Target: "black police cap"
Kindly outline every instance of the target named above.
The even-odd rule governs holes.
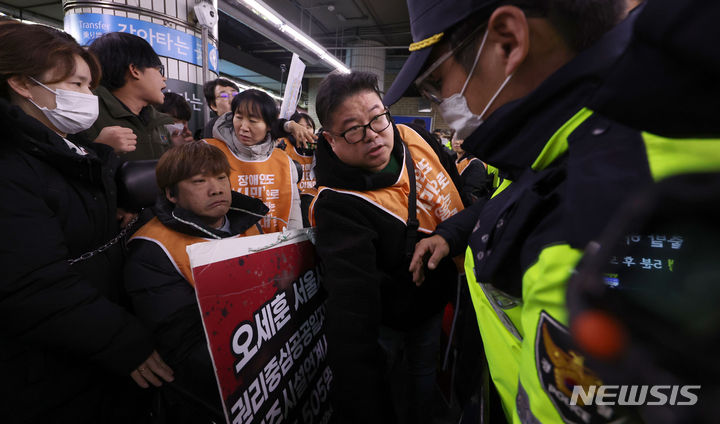
[[[408,7],[413,42],[408,49],[412,52],[386,94],[383,100],[386,105],[391,105],[406,93],[424,65],[434,45],[441,41],[445,31],[449,29],[454,25],[461,22],[474,13],[498,5],[502,0],[408,0]]]

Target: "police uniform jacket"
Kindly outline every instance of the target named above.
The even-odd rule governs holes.
[[[466,248],[466,271],[491,374],[511,422],[545,422],[580,421],[578,412],[564,402],[572,388],[558,382],[571,381],[566,373],[576,372],[592,380],[595,376],[582,366],[582,358],[562,364],[554,360],[578,352],[568,336],[565,291],[571,273],[589,242],[597,239],[616,210],[636,192],[659,180],[678,173],[718,169],[717,140],[668,140],[618,124],[584,107],[600,82],[620,56],[631,34],[632,19],[625,21],[548,78],[531,93],[496,110],[462,145],[467,152],[498,167],[508,177],[490,200],[472,207],[440,224],[436,231],[450,243],[452,255]],[[591,407],[584,412],[595,413]]]
[[[71,265],[67,262],[100,247],[117,235],[115,171],[117,158],[109,147],[69,137],[89,153],[84,157],[74,153],[58,135],[16,107],[0,98],[0,125],[4,128],[0,148],[0,270],[0,404],[0,422],[121,422],[134,420],[128,415],[139,403],[128,396],[139,390],[128,375],[152,353],[151,337],[139,321],[119,304],[121,297],[122,248],[119,243],[101,253]]]

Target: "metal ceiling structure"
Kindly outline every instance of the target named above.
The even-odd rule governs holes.
[[[363,40],[371,40],[381,43],[391,56],[407,56],[407,47],[411,41],[407,8],[404,0],[341,0],[333,2],[315,2],[315,0],[267,0],[266,4],[342,60],[345,50],[353,47],[353,43]],[[238,46],[263,60],[273,63],[284,61],[288,63],[287,57],[289,49],[283,49],[276,41],[263,37],[258,37],[256,32],[237,31],[237,25],[232,22],[236,10],[244,8],[235,0],[221,0],[219,4],[221,12],[229,19],[220,19],[220,38]],[[311,68],[310,73],[314,70],[321,72],[326,71],[322,65],[318,68]],[[248,20],[242,20],[247,25]]]
[[[0,3],[0,12],[25,20],[40,22],[57,27],[62,28],[64,15],[61,0],[2,0]]]
[[[369,40],[383,44],[375,48],[386,50],[386,73],[398,72],[408,54],[407,47],[411,42],[407,8],[405,0],[264,0],[266,4],[304,33],[320,44],[342,62],[352,50],[356,41]],[[282,65],[289,66],[293,52],[298,53],[306,64],[306,77],[321,77],[331,71],[331,67],[319,59],[317,55],[269,28],[267,24],[237,0],[219,0],[219,50],[221,62],[221,73],[276,92],[280,91],[283,74]],[[63,24],[62,0],[0,0],[0,11],[23,19],[45,23],[62,28]]]

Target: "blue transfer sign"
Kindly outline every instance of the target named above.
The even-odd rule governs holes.
[[[202,43],[201,39],[187,33],[149,22],[130,18],[101,14],[67,14],[64,19],[64,30],[70,34],[82,45],[88,45],[105,33],[114,32],[126,32],[139,36],[147,41],[153,48],[158,55],[172,58],[202,66]],[[218,72],[218,50],[212,44],[208,43],[208,66],[213,72]]]

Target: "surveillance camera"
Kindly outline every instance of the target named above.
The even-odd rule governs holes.
[[[194,12],[200,26],[205,26],[210,28],[214,27],[217,23],[218,19],[218,15],[216,10],[210,3],[206,2],[201,2],[194,6]]]

